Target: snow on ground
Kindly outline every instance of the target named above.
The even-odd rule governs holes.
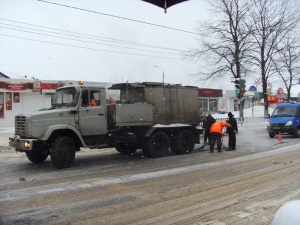
[[[244,117],[264,117],[264,106],[254,106],[253,108],[251,107],[247,109],[244,109]],[[228,117],[227,113],[223,114],[220,114],[216,113],[211,115],[216,119],[219,118],[226,118]],[[239,111],[233,111],[232,113],[237,119],[239,116]],[[272,113],[274,109],[273,108],[269,108],[269,114],[273,114]]]

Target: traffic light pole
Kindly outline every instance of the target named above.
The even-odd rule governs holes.
[[[242,125],[244,121],[243,107],[244,109],[244,98],[245,90],[246,84],[245,86],[246,81],[243,79],[241,79],[235,78],[235,81],[233,81],[235,84],[236,91],[236,95],[238,99],[239,113],[239,118]]]

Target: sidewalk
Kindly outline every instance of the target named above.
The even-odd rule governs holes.
[[[3,146],[8,147],[8,139],[11,135],[12,137],[14,133],[14,127],[1,127],[0,130],[0,147]]]

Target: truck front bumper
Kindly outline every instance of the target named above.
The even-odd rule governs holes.
[[[18,151],[22,152],[26,151],[29,151],[33,149],[34,142],[38,141],[36,140],[38,139],[23,139],[18,136],[12,136],[14,137],[9,137],[9,146],[15,148],[17,152]]]
[[[294,127],[281,125],[282,126],[275,125],[277,126],[267,126],[267,132],[270,133],[279,134],[279,132],[282,133],[295,134],[293,133],[297,132],[297,128]]]

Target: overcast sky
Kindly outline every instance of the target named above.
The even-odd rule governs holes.
[[[182,60],[181,50],[188,50],[197,44],[196,33],[197,21],[204,20],[207,9],[204,1],[193,0],[170,7],[167,13],[162,9],[151,4],[138,0],[49,0],[49,2],[75,7],[83,10],[76,9],[34,0],[0,0],[0,71],[15,79],[25,75],[43,79],[80,79],[92,81],[121,82],[132,81],[144,81],[163,82],[163,71],[165,75],[165,82],[189,84],[196,85],[188,75],[195,73],[198,63]]]
[[[190,0],[171,7],[164,13],[163,9],[140,0],[49,0],[45,1],[33,0],[0,0],[0,72],[17,79],[25,75],[43,80],[81,80],[103,82],[162,82],[164,73],[164,82],[169,83],[178,83],[203,87],[230,89],[234,87],[230,79],[218,82],[210,86],[199,83],[195,77],[190,75],[196,73],[201,67],[199,63],[183,59],[181,52],[199,46],[197,31],[200,22],[211,19],[212,15],[205,0]],[[248,80],[247,87],[253,84],[254,80]]]

